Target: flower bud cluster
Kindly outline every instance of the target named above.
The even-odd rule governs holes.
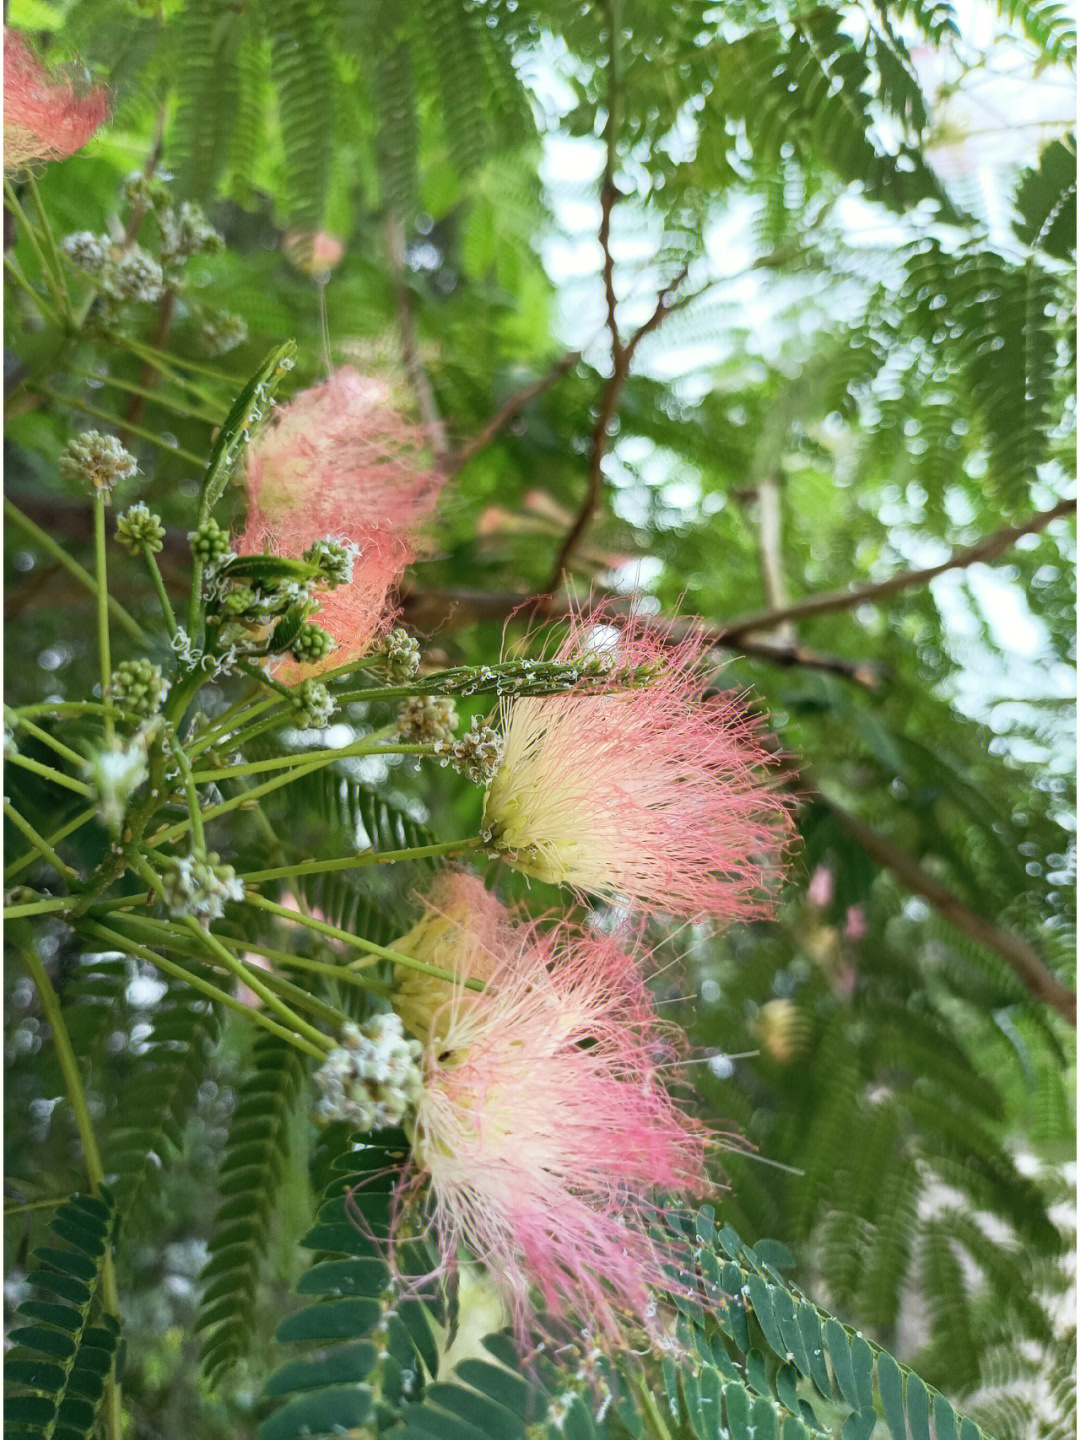
[[[352,582],[357,547],[327,536],[315,542],[304,551],[303,559],[318,568],[318,578],[329,590]]]
[[[362,1132],[400,1125],[419,1100],[421,1089],[421,1042],[406,1038],[400,1018],[392,1012],[377,1014],[361,1026],[347,1025],[343,1030],[341,1046],[333,1050],[313,1080],[322,1094],[314,1116],[321,1123],[345,1120]]]
[[[168,694],[170,686],[168,681],[164,678],[160,667],[145,658],[123,661],[112,674],[109,687],[109,697],[119,706],[134,713],[148,717],[158,712]]]
[[[300,686],[298,692],[299,711],[296,722],[299,729],[323,729],[328,725],[336,709],[336,702],[325,685],[313,679],[306,679]]]
[[[138,471],[137,462],[116,437],[88,429],[70,441],[59,459],[58,468],[64,477],[86,484],[94,491],[102,491],[107,499],[116,483],[133,477]]]
[[[138,502],[117,519],[116,541],[133,556],[137,556],[144,550],[155,553],[162,551],[166,531],[159,515],[152,512],[144,502]]]
[[[169,209],[156,212],[161,232],[161,259],[166,264],[174,263],[195,254],[219,252],[224,246],[223,236],[206,220],[202,208],[185,200],[176,211]]]
[[[165,900],[171,914],[177,917],[194,917],[203,922],[223,917],[225,903],[242,900],[246,889],[232,866],[220,863],[218,853],[210,852],[204,860],[192,855],[172,860],[165,868],[162,877]]]
[[[220,561],[227,555],[231,554],[228,534],[218,522],[211,517],[203,524],[188,534],[188,538],[194,557],[205,565]]]
[[[405,744],[450,744],[455,739],[458,722],[458,715],[453,701],[445,697],[431,696],[416,696],[403,701],[399,709],[397,723],[398,734]]]
[[[420,662],[420,648],[418,642],[403,629],[396,626],[388,635],[385,642],[385,651],[387,670],[390,678],[403,681],[413,678],[418,673]]]
[[[301,627],[290,647],[290,653],[301,663],[315,663],[325,658],[333,652],[336,647],[336,643],[327,631],[314,622],[308,622]]]
[[[479,716],[474,716],[470,730],[462,738],[451,743],[435,741],[434,752],[442,757],[442,765],[451,764],[455,770],[477,785],[487,785],[494,776],[502,757],[502,739],[496,731],[481,720]]]
[[[237,315],[223,312],[212,318],[204,319],[199,332],[202,343],[208,354],[215,357],[226,354],[247,342],[249,336],[248,327],[245,320]]]

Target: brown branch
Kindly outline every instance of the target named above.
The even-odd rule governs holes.
[[[396,301],[399,333],[404,363],[437,464],[441,469],[450,453],[445,426],[439,411],[430,381],[421,359],[414,317],[412,298],[405,276],[405,232],[401,215],[392,211],[387,215],[385,227],[386,252]]]
[[[1076,994],[1053,975],[1035,951],[1025,940],[1003,929],[969,907],[932,875],[913,857],[857,817],[826,800],[842,829],[869,855],[894,874],[907,890],[923,899],[961,934],[992,951],[1004,960],[1019,978],[1030,995],[1054,1008],[1075,1027],[1076,1021]]]
[[[1019,538],[1027,534],[1038,533],[1055,520],[1075,512],[1077,503],[1074,498],[1060,502],[1049,510],[1037,513],[1021,524],[1004,528],[970,546],[958,550],[941,564],[923,569],[902,572],[885,581],[846,591],[837,591],[809,597],[780,608],[739,616],[723,625],[721,632],[725,640],[735,639],[745,633],[773,629],[787,622],[850,609],[865,603],[874,603],[913,587],[925,584],[940,574],[994,559],[1010,550]]]
[[[481,452],[518,416],[525,407],[547,391],[581,359],[581,351],[568,351],[541,377],[513,394],[485,424],[446,458],[443,468],[446,474],[452,477]]]
[[[535,621],[560,619],[571,613],[569,599],[550,594],[535,597],[477,590],[416,588],[406,590],[401,597],[403,613],[409,625],[421,633],[444,634],[478,623],[503,623],[519,608]],[[804,667],[837,674],[865,688],[878,688],[884,672],[873,662],[823,654],[796,643],[780,646],[767,640],[728,642],[706,629],[706,638],[712,648],[731,650],[784,667]],[[598,595],[573,608],[584,615],[603,606],[606,614],[617,620],[628,611],[631,602]],[[664,632],[675,644],[699,622],[694,620],[663,621]]]

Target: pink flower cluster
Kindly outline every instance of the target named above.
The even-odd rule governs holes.
[[[760,744],[760,723],[732,694],[705,695],[710,685],[701,663],[708,643],[700,630],[676,641],[662,629],[633,618],[618,631],[594,617],[575,617],[558,659],[608,664],[607,678],[595,689],[539,698],[510,698],[502,703],[504,756],[487,794],[483,824],[492,844],[515,868],[550,883],[568,885],[581,894],[628,900],[641,911],[726,921],[768,915],[782,876],[781,858],[793,835],[789,801],[765,778],[772,759]],[[594,642],[606,630],[610,649],[597,651]],[[628,676],[649,680],[639,688],[626,689]]]
[[[20,34],[4,27],[4,171],[11,172],[45,161],[65,158],[83,147],[109,114],[108,96],[102,88],[90,88],[79,92],[68,78],[50,75]]]
[[[675,1049],[657,1022],[653,1002],[631,959],[613,940],[563,921],[548,930],[502,907],[476,878],[451,872],[434,889],[429,918],[437,924],[411,933],[417,957],[449,964],[455,983],[434,982],[424,1026],[423,1086],[413,1133],[413,1162],[429,1181],[431,1206],[443,1260],[450,1267],[461,1244],[485,1264],[504,1296],[520,1343],[534,1323],[533,1290],[543,1298],[546,1326],[555,1332],[570,1312],[608,1339],[617,1340],[628,1320],[638,1330],[653,1328],[653,1290],[671,1290],[670,1268],[681,1256],[677,1241],[660,1239],[655,1191],[705,1192],[705,1131],[674,1104],[659,1076]],[[483,992],[466,989],[466,980],[483,978]],[[416,1023],[419,994],[411,990],[411,1018]]]
[[[324,384],[306,390],[282,407],[248,453],[249,508],[245,526],[235,543],[240,554],[269,550],[296,556],[317,540],[332,536],[357,548],[352,581],[324,595],[317,620],[339,646],[327,664],[336,665],[363,656],[375,637],[389,628],[393,617],[391,596],[413,554],[418,529],[434,510],[444,478],[426,465],[424,432],[404,419],[391,405],[389,389],[381,382],[343,366]],[[292,665],[293,679],[311,670]]]

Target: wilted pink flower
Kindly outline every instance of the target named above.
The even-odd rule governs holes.
[[[518,869],[539,879],[603,897],[626,897],[643,910],[729,921],[767,915],[782,874],[780,860],[792,833],[789,805],[765,773],[770,760],[758,739],[759,725],[737,698],[725,693],[705,699],[709,681],[699,666],[707,642],[699,631],[669,645],[669,636],[632,618],[609,653],[612,666],[597,692],[503,700],[504,756],[485,799],[484,825],[493,845]],[[591,622],[576,615],[558,658],[588,660]],[[651,682],[627,691],[626,677],[651,678]]]
[[[300,271],[317,278],[326,276],[339,264],[345,253],[345,247],[339,239],[322,231],[288,231],[282,237],[282,246],[290,262]]]
[[[831,868],[825,865],[819,865],[812,874],[806,893],[808,901],[817,908],[828,908],[832,903],[835,892],[835,875]]]
[[[704,1191],[705,1132],[674,1105],[656,1073],[671,1048],[660,1036],[649,992],[636,976],[632,962],[611,940],[563,923],[548,931],[520,921],[481,893],[481,882],[461,875],[448,882],[440,947],[457,979],[430,1017],[423,1063],[424,1077],[413,1137],[414,1162],[428,1179],[436,1233],[447,1266],[461,1245],[486,1264],[506,1297],[520,1341],[534,1321],[530,1296],[534,1286],[543,1299],[547,1321],[556,1326],[568,1313],[617,1339],[622,1315],[648,1328],[651,1288],[672,1288],[664,1267],[679,1259],[677,1244],[649,1233],[659,1218],[654,1190]],[[463,983],[480,971],[484,992],[468,991]]]
[[[326,383],[302,392],[279,411],[248,453],[249,508],[245,527],[235,544],[243,555],[268,549],[296,556],[315,541],[330,536],[358,547],[351,582],[325,594],[317,620],[340,647],[326,663],[334,666],[363,655],[376,635],[388,629],[394,616],[390,598],[413,554],[412,544],[420,525],[433,511],[444,479],[424,462],[424,431],[406,421],[391,405],[387,386],[344,366]]]
[[[4,27],[4,171],[10,172],[44,161],[66,158],[84,145],[108,116],[108,98],[104,89],[94,88],[78,93],[69,78],[50,75],[20,34]]]
[[[852,942],[862,941],[867,932],[867,926],[864,909],[858,905],[852,905],[847,910],[845,917],[843,932],[844,938]]]

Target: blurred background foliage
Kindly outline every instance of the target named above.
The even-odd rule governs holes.
[[[278,0],[11,0],[9,22],[111,86],[115,117],[84,153],[38,176],[56,234],[118,225],[120,182],[134,168],[168,172],[177,196],[203,202],[228,248],[193,260],[173,312],[135,311],[116,339],[63,352],[19,294],[6,305],[8,497],[85,561],[90,513],[56,478],[58,452],[95,411],[126,425],[143,471],[138,490],[171,527],[161,561],[169,586],[186,580],[189,508],[214,424],[271,346],[296,338],[298,388],[325,373],[319,306],[324,299],[332,360],[383,377],[431,432],[437,459],[456,472],[429,548],[410,572],[402,606],[433,659],[472,663],[493,657],[514,606],[559,587],[559,556],[579,597],[595,587],[703,617],[717,630],[718,685],[754,691],[803,794],[800,851],[779,923],[714,934],[656,931],[659,1000],[695,1044],[685,1099],[733,1140],[722,1207],[748,1242],[770,1235],[793,1250],[800,1284],[920,1370],[1000,1438],[1072,1433],[1073,1031],[1064,1015],[1073,978],[1073,528],[1068,513],[1075,436],[1075,142],[1069,131],[1076,43],[1065,6],[1034,0],[990,4],[659,0]],[[321,1175],[303,1076],[280,1072],[240,1364],[217,1389],[196,1376],[198,1302],[230,1116],[253,1073],[250,1038],[123,958],[82,955],[59,926],[42,938],[85,1063],[123,1208],[126,1382],[138,1436],[247,1436]],[[12,966],[7,990],[8,1299],[46,1219],[26,1204],[78,1184],[78,1154],[31,989]],[[8,703],[79,694],[93,682],[87,598],[22,530],[6,528]],[[478,791],[406,761],[353,767],[351,785],[294,786],[270,817],[300,839],[414,825],[467,835],[478,820]],[[324,882],[307,897],[332,918],[388,940],[408,927],[416,872],[381,890]],[[1054,509],[983,564],[777,621],[803,598],[888,582]],[[226,312],[243,318],[249,338],[220,359],[207,355],[201,330]],[[138,343],[166,341],[186,384],[146,372]],[[315,279],[306,246],[317,231],[340,239],[344,257]],[[145,620],[153,600],[117,558],[117,596]],[[55,798],[22,773],[9,781],[29,813],[55,812]],[[229,843],[239,855],[266,853],[254,817],[242,816]],[[492,870],[491,882],[542,904],[555,896]],[[35,260],[16,230],[15,255],[30,274]]]

